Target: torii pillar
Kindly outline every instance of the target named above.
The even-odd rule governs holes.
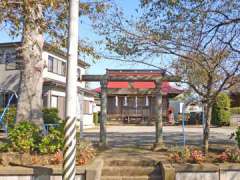
[[[107,145],[106,128],[107,112],[107,81],[108,80],[104,79],[100,81],[101,89],[101,106],[100,123],[100,139],[99,146],[105,148]]]
[[[165,149],[165,147],[163,141],[163,120],[162,115],[163,117],[162,108],[162,95],[161,88],[162,80],[156,80],[155,83],[156,87],[155,98],[155,104],[156,102],[155,109],[155,128],[155,142],[153,148],[154,150],[158,150]]]

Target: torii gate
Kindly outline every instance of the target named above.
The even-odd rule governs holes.
[[[158,77],[151,75],[141,75],[119,76],[110,76],[109,74],[101,75],[82,75],[81,80],[81,81],[96,82],[100,82],[101,88],[101,104],[100,125],[100,140],[99,145],[103,147],[107,147],[107,140],[106,127],[105,123],[107,118],[107,87],[108,81],[115,81],[119,82],[123,81],[132,82],[136,81],[141,82],[155,82],[156,87],[155,91],[156,105],[156,111],[155,117],[156,115],[155,129],[156,127],[155,136],[155,142],[153,148],[155,149],[164,147],[163,140],[163,135],[162,106],[162,97],[163,93],[161,91],[161,83],[164,81],[172,82],[176,82],[180,81],[180,77],[176,76],[171,76],[167,75],[163,72],[162,75]]]

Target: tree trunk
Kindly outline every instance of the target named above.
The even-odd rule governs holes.
[[[33,7],[26,7],[30,14],[24,18],[24,27],[22,39],[22,45],[21,50],[22,60],[20,78],[20,86],[18,92],[19,97],[17,107],[17,115],[16,120],[17,122],[25,120],[34,122],[37,126],[43,126],[42,111],[42,93],[43,79],[42,75],[44,64],[42,57],[42,53],[44,41],[44,38],[40,28],[40,24],[36,22],[40,22],[43,17],[41,4],[39,4]]]
[[[206,115],[205,122],[204,133],[203,131],[204,135],[203,141],[204,149],[204,153],[207,154],[208,152],[208,147],[209,143],[208,142],[210,129],[210,125],[212,116],[212,106],[211,104],[207,104],[206,111]]]

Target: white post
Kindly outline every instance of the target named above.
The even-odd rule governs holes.
[[[78,28],[79,6],[79,0],[69,0],[70,6],[69,13],[70,15],[69,20],[68,43],[68,53],[67,70],[67,74],[66,97],[66,117],[64,131],[64,145],[63,154],[64,158],[63,167],[63,180],[75,180],[76,172],[76,120],[77,122],[76,113],[76,108],[77,86],[77,72],[78,50]]]

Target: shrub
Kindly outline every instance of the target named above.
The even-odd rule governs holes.
[[[0,152],[8,152],[9,148],[9,143],[0,143]]]
[[[181,157],[178,152],[173,152],[175,153],[171,153],[170,156],[171,161],[175,163],[180,162],[182,158]]]
[[[9,130],[9,137],[10,145],[13,150],[13,151],[22,152],[31,152],[35,150],[37,150],[36,149],[41,137],[41,132],[39,128],[34,124],[28,121],[22,121],[17,124],[13,128]]]
[[[226,152],[222,152],[217,159],[219,162],[225,162],[229,160],[228,154]]]
[[[235,133],[235,139],[237,142],[239,149],[240,147],[240,128],[239,126]]]
[[[202,151],[200,150],[193,150],[191,153],[191,157],[192,161],[196,163],[200,163],[204,161],[205,159],[205,158]]]
[[[43,119],[45,124],[57,124],[61,122],[61,119],[58,115],[58,109],[56,108],[44,108],[43,111]]]
[[[239,163],[240,161],[240,150],[238,149],[232,148],[234,149],[228,149],[224,152],[227,154],[228,158],[229,161],[232,162]]]
[[[63,155],[62,151],[58,150],[54,155],[52,159],[50,161],[51,164],[59,164],[63,162]]]
[[[77,143],[77,150],[76,161],[77,165],[83,165],[85,164],[95,157],[96,153],[96,152],[91,143],[87,141],[81,141]]]
[[[93,121],[95,125],[99,124],[99,114],[100,113],[96,112],[94,113],[93,114]]]
[[[224,93],[220,93],[217,98],[216,103],[215,102],[213,106],[212,117],[212,124],[219,125],[229,125],[230,121],[230,115],[231,117],[230,108],[230,99],[228,95]]]
[[[52,154],[57,152],[62,149],[63,145],[63,142],[64,136],[63,132],[61,128],[51,128],[50,127],[49,132],[46,136],[43,137],[41,143],[39,145],[39,149],[40,153],[45,154],[50,153]]]
[[[187,146],[184,148],[176,147],[170,150],[171,152],[172,150],[172,152],[169,157],[170,157],[171,162],[176,162],[174,163],[181,162],[185,162],[190,160],[191,156],[191,149]]]
[[[58,115],[58,109],[56,108],[44,108],[43,111],[43,117],[44,123],[49,124],[56,124],[60,122],[61,122],[61,118]],[[3,119],[4,124],[7,124],[8,126],[8,128],[13,128],[15,122],[16,112],[16,107],[9,107],[9,108],[5,115]],[[3,111],[3,109],[0,109],[0,115]]]
[[[3,121],[5,125],[6,123],[8,128],[13,128],[15,122],[16,112],[16,107],[9,107],[5,115],[4,116]],[[3,109],[0,109],[0,115],[3,111]]]
[[[230,109],[232,115],[233,114],[240,114],[240,107],[234,107]]]
[[[191,156],[191,150],[187,145],[183,150],[182,152],[181,150],[181,157],[186,160],[189,160]]]
[[[232,149],[227,149],[223,152],[220,154],[216,160],[219,162],[228,162],[239,163],[240,161],[240,150],[235,148],[230,148]]]
[[[173,162],[187,162],[200,163],[204,161],[205,161],[205,157],[202,151],[200,150],[190,148],[190,147],[187,146],[183,149],[178,149],[173,151],[173,153],[171,153],[169,157],[170,157],[170,161]]]

